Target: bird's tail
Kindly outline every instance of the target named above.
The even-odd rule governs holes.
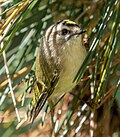
[[[55,79],[53,76],[53,79],[48,87],[44,87],[46,86],[42,83],[40,83],[36,81],[34,84],[34,88],[33,97],[32,104],[30,110],[30,121],[33,123],[35,119],[39,113],[42,109],[46,102],[48,98],[53,92],[56,84],[58,80],[59,79]]]
[[[39,113],[42,109],[44,105],[45,104],[47,99],[48,99],[48,95],[47,91],[44,90],[44,93],[42,90],[42,84],[40,87],[40,83],[36,82],[34,84],[33,98],[30,106],[30,114],[29,112],[30,121],[33,123],[35,119]]]
[[[45,104],[47,99],[48,99],[48,94],[45,92],[41,94],[38,101],[32,108],[30,112],[30,121],[33,123],[35,119],[38,115],[39,113],[42,109]]]

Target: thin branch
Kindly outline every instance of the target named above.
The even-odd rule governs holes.
[[[23,68],[19,71],[13,75],[12,80],[14,80],[20,77],[20,76],[25,74],[29,69],[30,71],[30,69],[32,65],[28,65],[30,66],[27,66]],[[7,79],[1,83],[0,84],[0,90],[5,86],[7,85],[8,81]]]
[[[16,106],[16,102],[15,97],[13,92],[12,83],[9,73],[9,70],[7,65],[6,54],[4,49],[3,54],[3,56],[5,68],[7,77],[10,90],[13,102],[15,109],[18,121],[19,122],[20,122],[20,118],[17,107]],[[2,41],[1,46],[3,49],[3,45],[4,45]]]
[[[13,91],[11,77],[10,79],[9,70],[7,64],[7,62],[5,50],[3,52],[3,56],[5,68],[7,77],[10,90],[13,102],[15,109],[18,121],[19,122],[20,122],[20,118],[17,107],[16,106],[16,102]],[[0,45],[1,49],[5,46],[4,45],[3,40]],[[6,31],[10,28],[8,27],[4,30]],[[0,40],[1,42],[1,38],[2,38],[0,34]],[[1,9],[1,11],[2,11],[2,10]]]

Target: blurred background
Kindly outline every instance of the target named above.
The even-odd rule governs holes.
[[[120,137],[120,39],[120,0],[70,0],[22,0],[0,0],[0,137],[67,137]],[[33,124],[30,124],[29,120],[25,120],[30,102],[32,97],[32,93],[29,90],[34,79],[34,71],[36,54],[42,37],[46,29],[52,24],[62,19],[69,19],[74,21],[80,25],[82,29],[86,29],[87,31],[83,38],[83,44],[88,52],[87,56],[83,64],[75,78],[74,81],[77,85],[73,90],[62,98],[54,100],[55,106],[52,115],[47,103],[45,105],[43,109]]]

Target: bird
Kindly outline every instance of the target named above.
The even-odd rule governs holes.
[[[36,57],[36,63],[35,72],[36,80],[34,83],[33,93],[33,97],[30,110],[30,120],[33,122],[40,112],[48,99],[54,99],[55,97],[59,97],[64,94],[70,92],[76,85],[75,81],[74,83],[73,81],[87,54],[85,47],[82,43],[82,36],[80,36],[86,32],[86,30],[82,30],[78,24],[68,19],[63,19],[50,26],[46,31],[41,40],[40,46]]]

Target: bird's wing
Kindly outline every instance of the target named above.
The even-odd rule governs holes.
[[[53,92],[56,84],[58,80],[58,77],[53,77],[53,80],[51,81],[51,85],[48,86],[51,86],[46,88],[45,86],[42,93],[41,93],[38,91],[42,89],[40,88],[44,85],[42,85],[38,82],[36,80],[34,87],[34,93],[33,97],[34,95],[32,102],[32,108],[30,112],[30,120],[33,124],[33,122],[39,113],[42,109],[48,98]]]
[[[53,68],[53,64],[48,64],[51,62],[49,60],[49,63],[47,62],[48,60],[44,55],[44,50],[43,52],[41,48],[40,51],[38,53],[36,60],[36,77],[37,81],[34,83],[34,87],[33,98],[31,107],[30,112],[30,119],[33,123],[34,120],[37,116],[43,107],[49,96],[52,94],[57,83],[59,78],[59,73],[58,66],[54,66]],[[42,55],[41,53],[42,51]],[[52,65],[52,69],[51,67]]]

